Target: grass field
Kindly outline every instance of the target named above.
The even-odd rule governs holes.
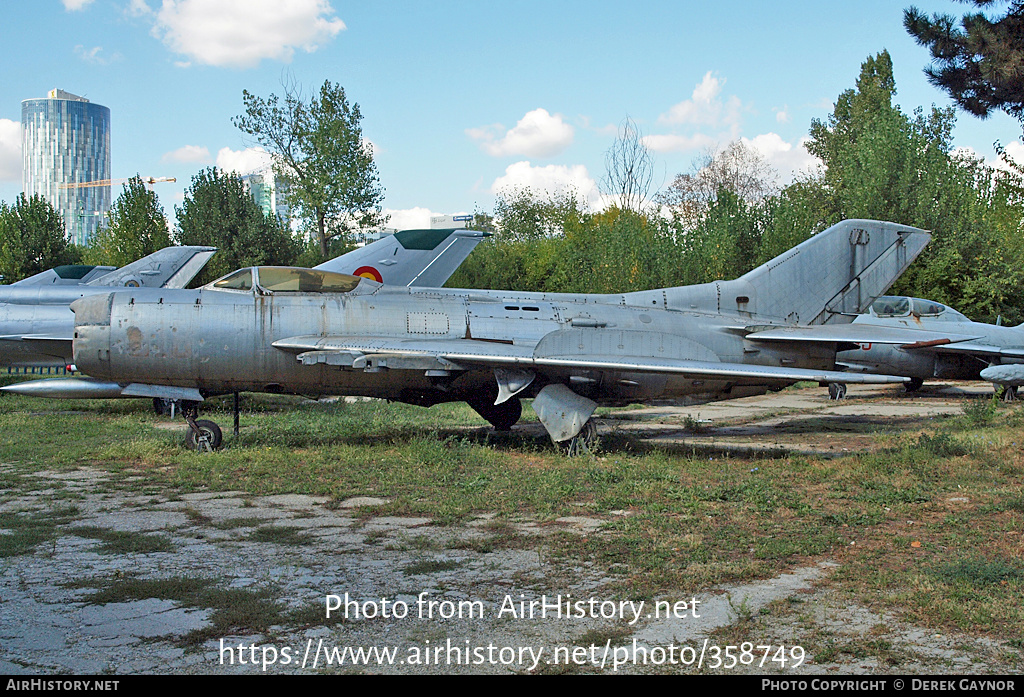
[[[38,485],[18,473],[91,467],[111,473],[106,486],[138,492],[242,491],[253,496],[286,493],[321,495],[336,501],[371,495],[388,501],[361,514],[423,516],[440,526],[458,525],[481,513],[494,514],[489,543],[498,549],[538,544],[504,523],[527,517],[542,522],[569,515],[613,516],[598,535],[556,533],[544,538],[545,553],[567,564],[584,559],[605,568],[619,597],[644,600],[668,591],[769,578],[794,567],[830,560],[839,564],[831,582],[850,602],[930,628],[1010,640],[1008,646],[1024,650],[1024,455],[1024,406],[1000,404],[986,398],[965,402],[961,415],[932,419],[924,430],[902,431],[880,424],[874,427],[881,451],[830,458],[802,456],[759,458],[669,452],[613,431],[600,454],[568,459],[555,450],[537,428],[490,437],[483,421],[465,405],[443,405],[428,409],[373,401],[325,404],[284,397],[244,396],[240,437],[231,436],[230,400],[213,401],[203,413],[224,428],[226,448],[210,455],[189,452],[167,418],[154,416],[147,401],[49,401],[1,395],[0,508]],[[0,559],[29,552],[74,518],[74,497],[63,500],[59,485],[44,493],[63,512],[44,517],[0,512]],[[84,529],[109,546],[123,541]],[[822,641],[817,654],[844,650]],[[1019,653],[1009,663],[1021,666]]]

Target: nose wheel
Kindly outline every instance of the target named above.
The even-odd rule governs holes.
[[[210,420],[197,419],[199,402],[183,401],[181,405],[183,415],[189,427],[186,433],[185,441],[188,448],[199,452],[211,452],[221,447],[223,436],[221,429],[216,423]]]
[[[214,422],[210,420],[197,420],[191,415],[185,415],[189,428],[186,434],[186,446],[190,449],[200,452],[211,452],[220,448],[223,436],[220,427]]]
[[[845,399],[847,392],[847,385],[842,383],[829,383],[828,390],[830,400],[836,401]]]

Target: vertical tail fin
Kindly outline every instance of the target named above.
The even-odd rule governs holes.
[[[749,291],[749,296],[755,299],[750,309],[757,315],[781,318],[793,323],[816,324],[849,322],[852,316],[865,311],[876,298],[884,293],[925,247],[931,236],[926,231],[889,222],[853,219],[841,222],[823,231],[736,280],[721,284],[723,298],[730,284]]]
[[[119,286],[161,288],[184,288],[205,265],[216,251],[215,247],[195,246],[174,246],[165,248],[89,282],[89,286]]]
[[[425,287],[441,287],[481,240],[487,237],[489,233],[466,229],[431,229],[427,230],[405,230],[386,237],[317,266],[316,269],[365,276],[389,285]]]

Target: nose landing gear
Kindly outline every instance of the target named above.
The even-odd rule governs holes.
[[[200,452],[211,452],[220,448],[222,444],[223,436],[221,429],[216,423],[210,420],[198,420],[198,403],[192,402],[182,402],[182,413],[189,427],[186,433],[186,446],[190,449]]]

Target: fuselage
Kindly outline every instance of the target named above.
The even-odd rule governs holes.
[[[87,374],[125,384],[133,382],[198,388],[206,394],[253,391],[371,396],[422,404],[461,399],[494,385],[492,370],[458,370],[444,376],[428,370],[346,370],[330,364],[303,364],[294,354],[272,345],[293,336],[348,337],[363,341],[367,350],[375,349],[374,339],[425,341],[475,340],[497,352],[513,347],[532,348],[553,331],[571,329],[590,330],[614,352],[630,353],[631,343],[642,342],[634,350],[658,357],[830,370],[834,364],[834,346],[774,342],[768,346],[743,339],[743,326],[768,322],[747,312],[719,312],[724,297],[730,303],[738,292],[746,293],[744,304],[755,304],[750,290],[732,286],[736,281],[618,295],[549,294],[435,289],[423,290],[385,286],[363,279],[346,292],[267,292],[260,287],[219,288],[119,291],[76,303],[75,363]],[[755,394],[787,384],[754,378],[727,380],[690,379],[679,375],[595,371],[570,368],[550,371],[546,379],[568,382],[579,393],[601,402],[622,402],[663,397]]]
[[[74,331],[74,314],[69,307],[70,303],[83,297],[109,293],[111,288],[81,285],[23,286],[12,285],[0,288],[0,366],[65,366],[72,361],[72,338]]]

